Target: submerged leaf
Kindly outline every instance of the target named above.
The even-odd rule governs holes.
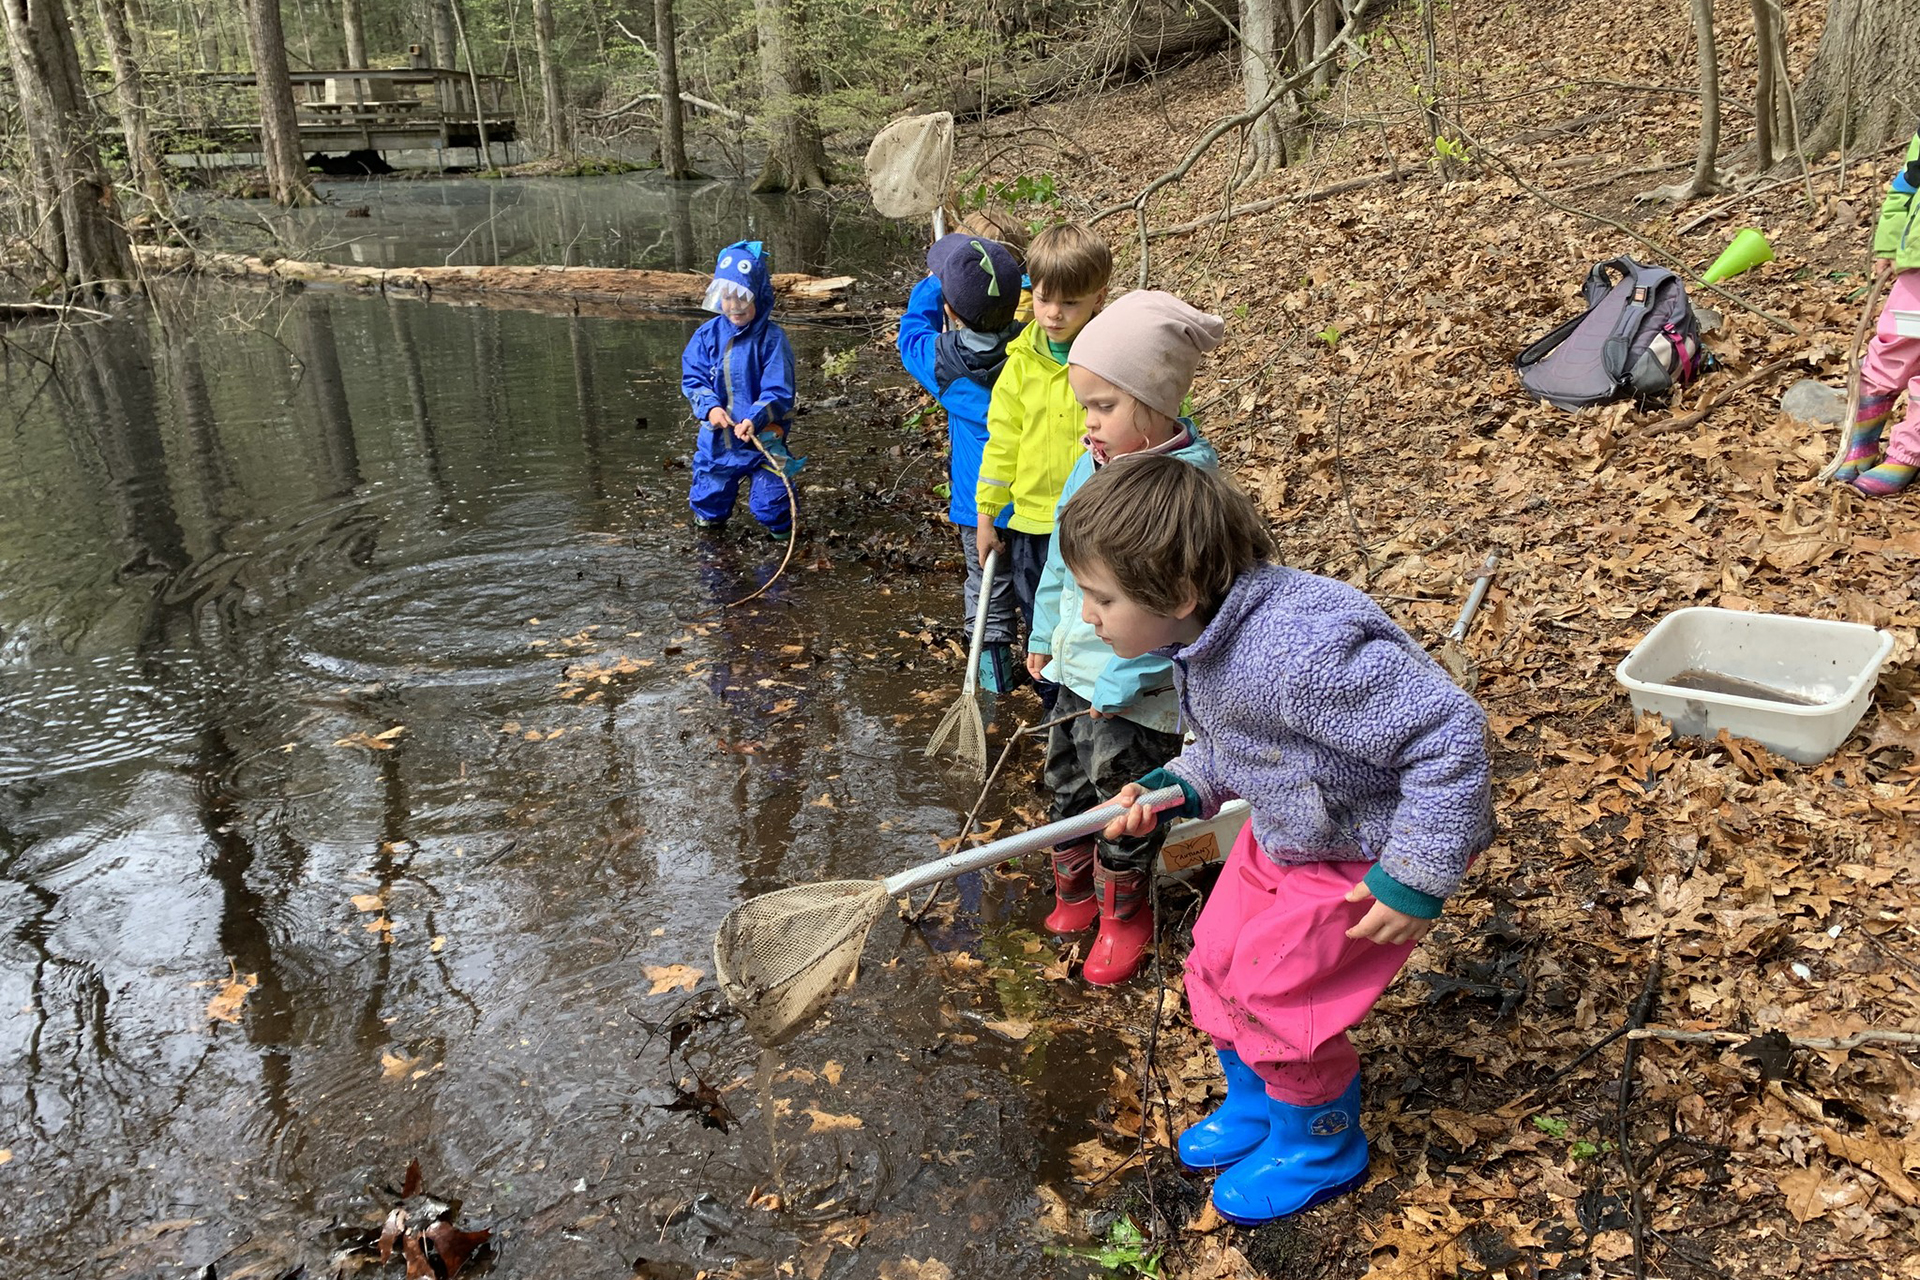
[[[438,1257],[441,1275],[451,1279],[473,1254],[488,1243],[491,1233],[489,1229],[470,1232],[460,1230],[448,1221],[438,1221],[429,1226],[423,1234],[432,1254]]]

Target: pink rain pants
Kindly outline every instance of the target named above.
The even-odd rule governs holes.
[[[1891,398],[1907,389],[1908,399],[1904,420],[1890,430],[1886,447],[1888,460],[1901,465],[1920,466],[1920,338],[1903,337],[1894,330],[1894,311],[1920,312],[1920,270],[1899,271],[1889,289],[1889,295],[1879,315],[1875,333],[1861,362],[1861,396],[1864,403],[1878,395]]]
[[[1255,843],[1250,823],[1241,833],[1194,928],[1194,944],[1185,965],[1187,993],[1193,1021],[1223,1049],[1231,1049],[1262,1078],[1271,1097],[1302,1107],[1336,1099],[1358,1072],[1359,1059],[1345,1032],[1363,1019],[1414,949],[1413,942],[1389,946],[1343,936],[1372,906],[1371,900],[1348,904],[1343,897],[1371,868],[1367,862],[1321,862],[1283,866],[1267,858]]]

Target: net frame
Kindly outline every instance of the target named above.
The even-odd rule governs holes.
[[[927,743],[923,754],[931,759],[951,738],[956,762],[983,778],[987,767],[986,734],[978,691],[978,677],[990,598],[999,559],[998,549],[989,552],[983,565],[966,669],[959,698],[950,706]]]
[[[728,913],[714,936],[713,955],[716,978],[725,997],[744,1016],[750,1034],[763,1045],[777,1046],[810,1024],[838,994],[857,981],[860,956],[871,930],[897,895],[1100,830],[1119,812],[1117,805],[1102,805],[1079,815],[937,859],[882,880],[840,880],[787,887],[741,902]],[[1136,802],[1158,812],[1181,805],[1186,797],[1178,785],[1146,793]]]

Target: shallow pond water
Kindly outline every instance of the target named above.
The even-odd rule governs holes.
[[[410,1159],[468,1226],[495,1230],[498,1275],[763,1274],[798,1258],[806,1275],[872,1275],[892,1260],[938,1256],[958,1275],[1054,1276],[1086,1267],[1043,1252],[1036,1184],[1065,1182],[1064,1148],[1083,1140],[1114,1050],[1096,1037],[1022,1045],[979,1032],[978,1021],[1018,1014],[1032,991],[956,990],[941,947],[1021,951],[1011,935],[1042,906],[986,894],[933,944],[889,918],[876,932],[867,978],[827,1023],[784,1047],[771,1079],[775,1160],[751,1046],[712,992],[714,925],[740,898],[798,880],[886,874],[934,855],[974,792],[918,755],[959,674],[920,639],[926,617],[950,621],[953,572],[917,573],[875,547],[946,549],[935,497],[902,482],[904,436],[881,415],[818,406],[798,420],[795,449],[812,457],[794,568],[759,602],[713,613],[768,578],[779,558],[742,515],[720,540],[688,528],[677,356],[695,322],[573,319],[316,292],[290,297],[205,285],[172,289],[115,323],[11,336],[0,388],[0,845],[0,1273],[15,1277],[330,1274],[333,1251],[379,1223]],[[548,198],[514,183],[339,187],[337,200],[372,202],[379,260],[439,261],[445,238],[492,244],[501,200]],[[826,266],[870,276],[910,260],[901,230],[868,224],[793,232],[735,189],[688,188],[701,254],[745,233],[812,236]],[[558,227],[591,262],[673,265],[607,248],[640,239],[589,212]],[[640,179],[552,195],[594,208],[675,201]],[[860,335],[794,327],[804,369]],[[548,256],[539,209],[521,209],[522,261]],[[423,234],[414,215],[439,201],[458,212]]]

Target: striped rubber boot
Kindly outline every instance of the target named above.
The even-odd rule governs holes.
[[[1856,475],[1850,483],[1860,492],[1877,497],[1886,497],[1896,495],[1906,489],[1920,472],[1920,467],[1884,460]]]
[[[1877,393],[1870,396],[1863,393],[1854,421],[1849,429],[1848,450],[1834,477],[1838,482],[1851,482],[1864,471],[1873,468],[1882,457],[1881,438],[1896,397],[1893,393]]]

